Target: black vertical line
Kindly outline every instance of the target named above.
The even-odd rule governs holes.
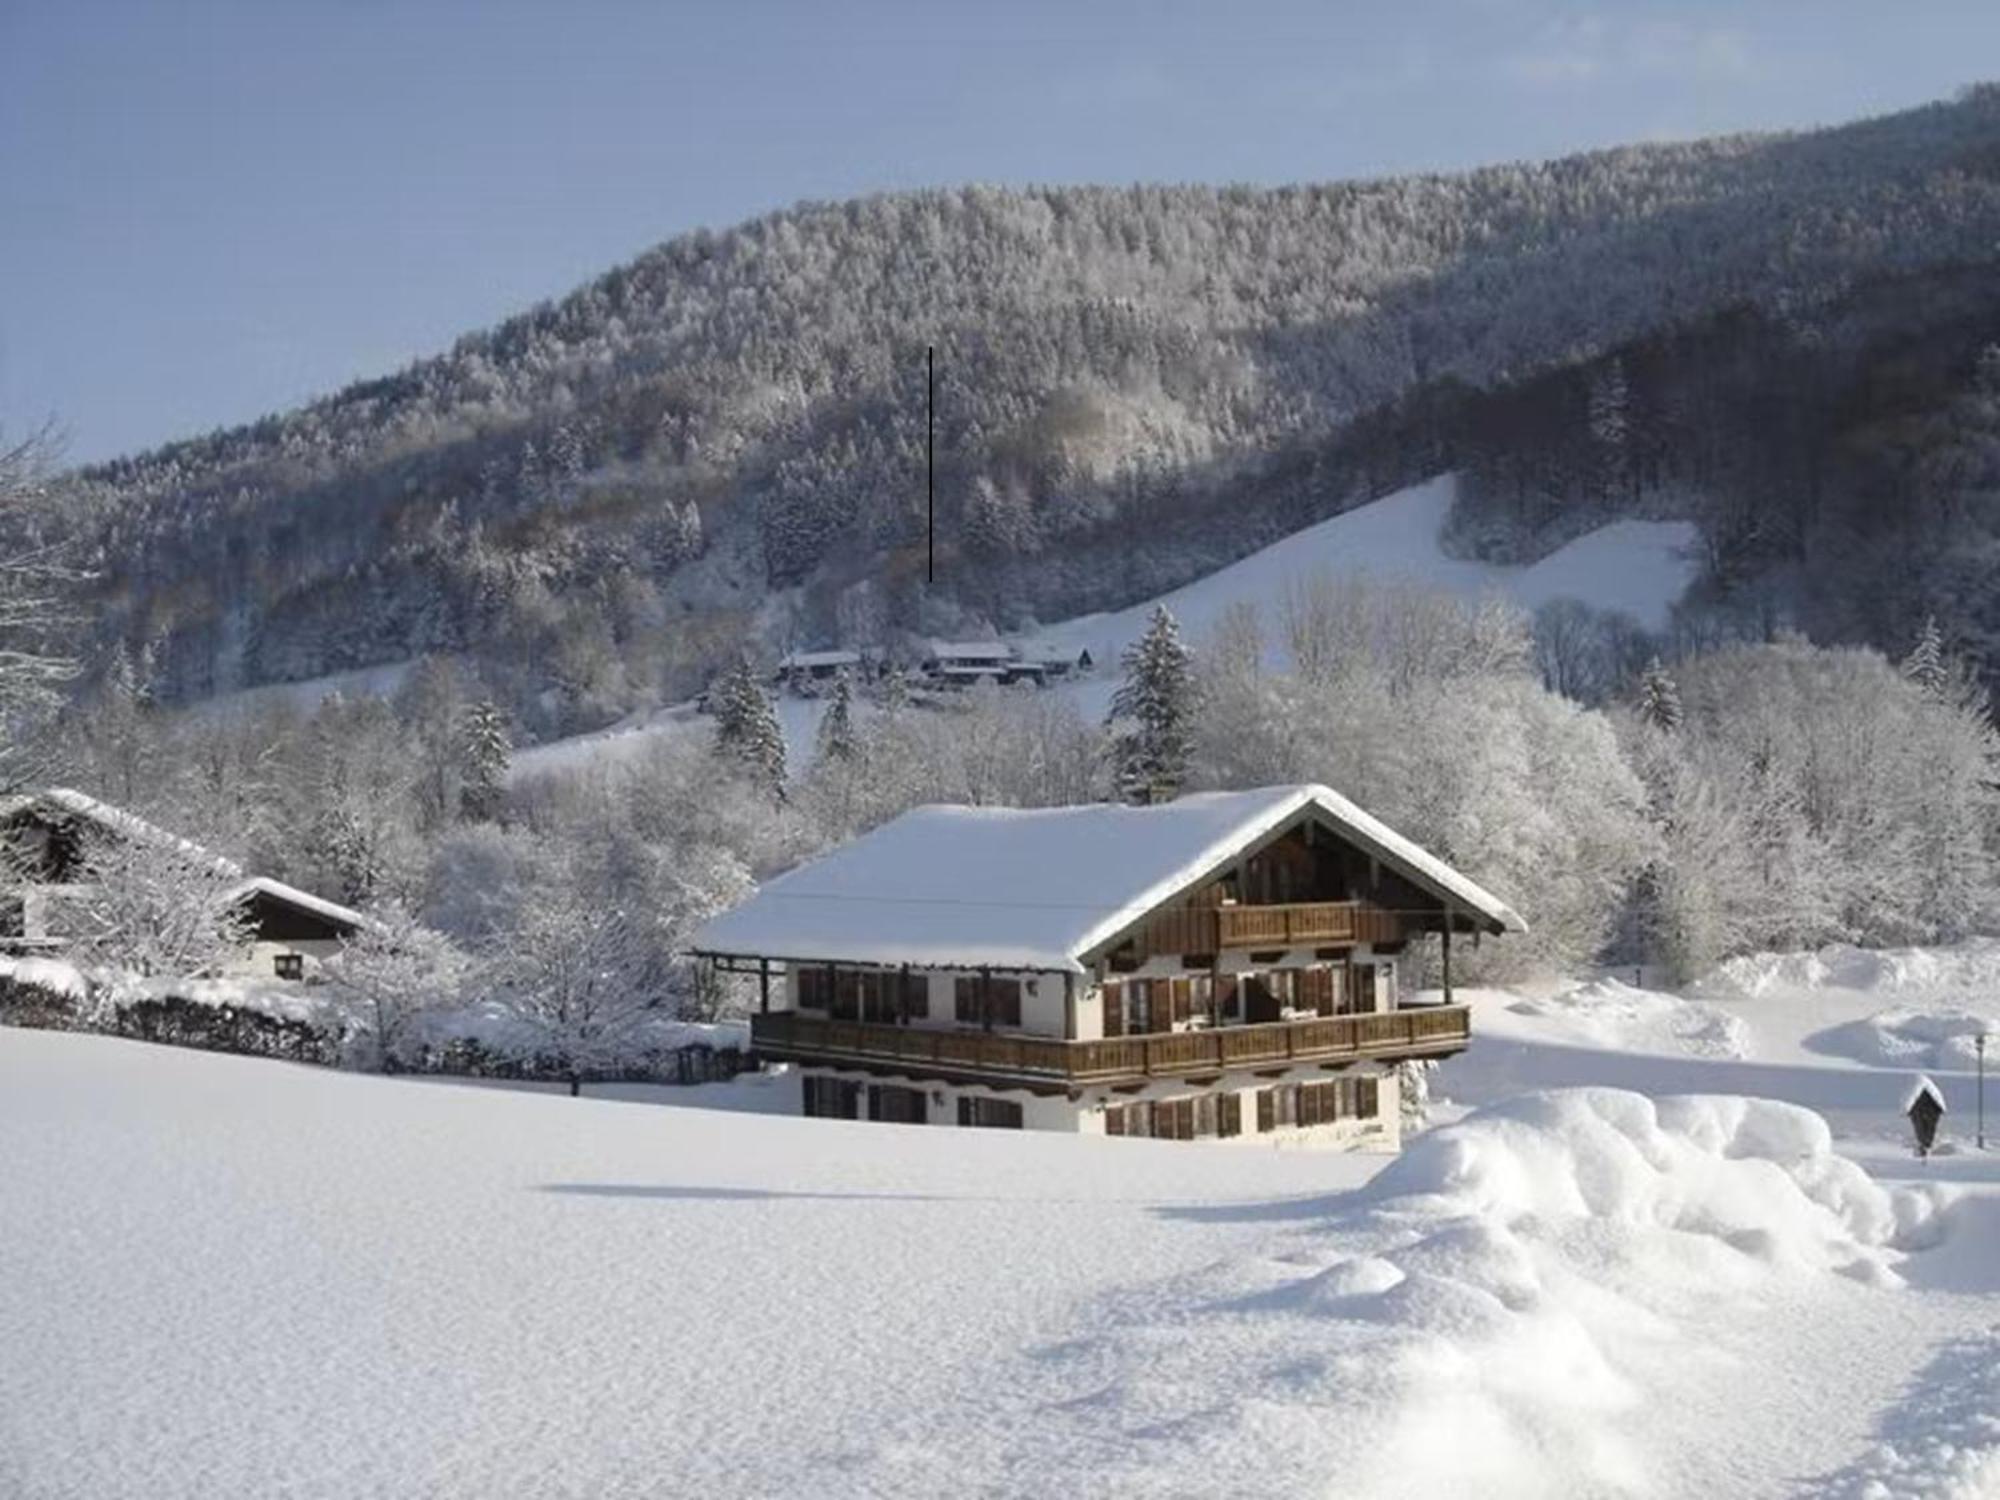
[[[934,582],[935,564],[935,385],[934,346],[927,346],[927,583]]]

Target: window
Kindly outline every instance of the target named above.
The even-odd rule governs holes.
[[[273,961],[276,978],[287,980],[300,980],[304,978],[303,955],[294,953],[275,954]]]
[[[1224,1138],[1240,1136],[1242,1127],[1242,1104],[1240,1094],[1229,1092],[1217,1097],[1217,1134]]]
[[[1257,1098],[1257,1128],[1260,1133],[1289,1126],[1308,1127],[1349,1119],[1371,1120],[1380,1117],[1380,1079],[1365,1077],[1295,1084],[1283,1084],[1259,1091]]]
[[[930,989],[928,975],[917,972],[904,971],[901,977],[903,1011],[906,1018],[927,1019],[930,1013],[929,1000]]]
[[[924,1090],[890,1085],[870,1085],[868,1089],[868,1116],[870,1120],[890,1123],[925,1124],[928,1118],[927,1099]]]
[[[797,966],[792,971],[792,998],[795,1008],[825,1011],[830,1008],[832,1000],[832,971],[826,967],[812,966]]]
[[[1021,1024],[1021,982],[1017,979],[975,975],[959,975],[954,982],[954,1017],[960,1024],[987,1025],[1019,1028]]]
[[[860,973],[851,969],[835,970],[833,981],[833,992],[830,1014],[835,1019],[860,1020]]]
[[[960,1126],[1023,1129],[1023,1110],[1021,1105],[1011,1101],[973,1096],[962,1096],[958,1102],[958,1118]]]
[[[819,1076],[807,1076],[803,1081],[804,1114],[809,1117],[855,1119],[860,1115],[861,1085],[855,1082]]]
[[[862,1015],[864,1020],[877,1023],[894,1023],[900,1019],[898,1011],[901,995],[900,975],[869,971],[861,976]]]

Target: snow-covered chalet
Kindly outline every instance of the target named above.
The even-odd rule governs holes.
[[[797,1064],[808,1115],[1174,1138],[1284,1138],[1392,1148],[1399,1144],[1396,1062],[1447,1057],[1468,1045],[1468,1010],[1451,1002],[1452,939],[1526,930],[1505,903],[1328,788],[1299,785],[1188,796],[1161,806],[1088,805],[1044,810],[921,807],[779,879],[699,931],[692,946],[706,962],[759,980],[753,1044],[763,1057]],[[1407,1004],[1398,964],[1422,934],[1441,935],[1444,1004]]]
[[[27,954],[60,952],[70,944],[69,907],[88,882],[90,846],[99,841],[133,842],[170,848],[213,869],[224,884],[223,899],[240,910],[251,941],[231,975],[299,980],[367,921],[359,912],[271,878],[251,875],[235,864],[130,812],[68,788],[50,787],[0,798],[0,952]]]

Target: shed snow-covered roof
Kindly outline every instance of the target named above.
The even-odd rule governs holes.
[[[357,930],[369,924],[369,919],[357,910],[312,894],[299,888],[268,877],[252,877],[230,892],[231,902],[258,894],[268,899],[320,917],[334,924]]]
[[[1526,930],[1517,914],[1479,886],[1324,786],[1298,785],[1186,796],[1172,803],[1143,808],[1106,804],[1032,810],[939,806],[920,808],[770,883],[745,903],[705,924],[690,945],[695,952],[771,959],[1081,972],[1085,955],[1246,847],[1285,825],[1308,806],[1359,847],[1494,930]]]
[[[977,660],[981,661],[1010,660],[1015,656],[1015,648],[1004,642],[940,642],[932,642],[931,651],[933,657],[940,660]]]

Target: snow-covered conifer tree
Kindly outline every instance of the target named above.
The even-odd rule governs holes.
[[[1901,668],[1903,674],[1934,698],[1943,698],[1950,679],[1950,674],[1945,654],[1942,636],[1935,615],[1927,617],[1912,649],[1903,662]]]
[[[1175,620],[1164,605],[1156,605],[1144,636],[1127,649],[1122,658],[1126,676],[1112,701],[1108,723],[1116,735],[1112,748],[1116,788],[1127,800],[1142,804],[1172,801],[1186,780],[1191,748],[1194,690],[1191,653],[1182,641]]]
[[[1677,685],[1656,655],[1648,664],[1641,680],[1636,708],[1639,719],[1652,728],[1667,733],[1678,730],[1684,718]]]
[[[782,730],[771,700],[747,656],[742,657],[722,676],[715,690],[714,711],[717,724],[717,750],[740,764],[755,780],[782,801],[786,774],[786,750]]]
[[[859,750],[853,718],[853,696],[848,676],[843,672],[837,679],[833,696],[819,724],[816,742],[816,755],[823,759],[852,760]]]
[[[461,732],[460,795],[460,814],[469,821],[490,821],[497,817],[503,802],[511,751],[504,715],[490,699],[473,704],[465,714]]]

